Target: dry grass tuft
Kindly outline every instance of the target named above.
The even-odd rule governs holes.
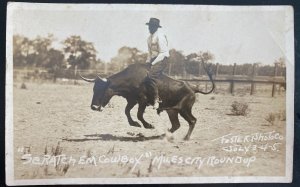
[[[27,89],[27,87],[25,83],[22,83],[20,88],[23,89]]]
[[[153,166],[152,165],[153,159],[151,159],[148,169],[148,173],[151,173],[152,171]]]
[[[141,174],[140,169],[139,169],[136,175],[138,176],[136,177],[141,177]]]
[[[46,144],[44,151],[44,155],[47,155],[48,153],[48,146]]]
[[[70,166],[68,163],[64,165],[63,164],[62,171],[62,172],[64,176],[67,172]]]
[[[281,110],[277,113],[274,113],[272,112],[268,114],[265,118],[265,120],[269,122],[272,125],[274,125],[276,121],[286,121],[286,110]]]
[[[281,110],[279,113],[279,119],[282,121],[286,121],[286,110]]]
[[[61,155],[62,153],[63,148],[60,146],[60,142],[58,142],[56,147],[54,148],[53,146],[52,148],[51,152],[52,150],[52,155],[57,156],[57,155]]]
[[[276,114],[274,113],[269,113],[265,119],[267,121],[272,125],[276,124],[275,123],[276,118]]]
[[[86,154],[87,158],[91,158],[92,157],[92,153],[91,149],[88,149],[86,152]]]
[[[113,147],[108,150],[107,154],[111,154],[109,153],[113,154],[114,153],[115,145],[113,145]]]

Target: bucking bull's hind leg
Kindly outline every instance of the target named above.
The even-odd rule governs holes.
[[[178,117],[178,112],[189,124],[189,129],[184,139],[185,140],[189,140],[192,132],[195,126],[197,119],[191,114],[192,107],[195,101],[195,96],[193,95],[189,96],[187,96],[183,99],[178,108],[180,109],[179,111],[176,109],[171,110],[167,110],[168,115],[172,125],[172,127],[169,131],[172,133],[176,131],[180,126],[180,123]]]
[[[189,140],[192,132],[195,126],[197,119],[193,116],[191,110],[192,112],[192,107],[194,104],[196,99],[194,94],[190,95],[189,94],[186,98],[185,96],[184,105],[183,103],[182,107],[179,112],[182,117],[189,123],[189,129],[184,139],[185,140]]]
[[[180,123],[178,117],[178,111],[176,110],[167,110],[168,115],[172,125],[171,129],[168,130],[172,133],[176,131],[180,126]]]
[[[138,112],[137,115],[138,119],[142,122],[144,127],[148,129],[154,129],[154,126],[153,126],[144,120],[143,116],[146,106],[146,104],[139,104]]]
[[[127,99],[127,103],[128,102],[125,109],[125,113],[127,117],[128,121],[130,125],[130,126],[141,127],[141,126],[137,121],[133,121],[132,117],[131,119],[130,111],[137,103],[137,102]]]
[[[191,110],[192,109],[188,109],[186,110],[182,110],[180,113],[180,114],[189,124],[189,128],[188,132],[185,137],[184,140],[189,140],[192,132],[195,126],[197,119],[192,115]]]

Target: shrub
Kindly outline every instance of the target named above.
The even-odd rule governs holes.
[[[238,115],[246,116],[249,112],[248,104],[246,103],[234,101],[232,105],[230,106],[232,107],[231,110],[232,114],[235,115],[240,116]]]

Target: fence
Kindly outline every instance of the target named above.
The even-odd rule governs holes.
[[[255,69],[257,68],[257,64],[253,64],[252,72],[252,76],[242,76],[236,75],[236,62],[233,67],[232,74],[233,75],[219,75],[218,70],[219,72],[219,67],[217,63],[217,65],[215,75],[213,78],[214,82],[218,83],[219,82],[225,82],[229,83],[229,92],[234,95],[235,83],[238,83],[251,84],[250,91],[250,95],[253,95],[255,92],[256,84],[268,84],[272,85],[272,87],[271,96],[274,97],[275,95],[276,89],[276,85],[279,85],[279,88],[284,87],[282,88],[286,89],[286,82],[285,77],[281,76],[277,76],[278,68],[278,64],[275,64],[274,69],[274,74],[272,77],[268,76],[256,76],[255,71],[256,73]],[[184,81],[201,82],[206,82],[210,81],[209,79],[205,78],[181,78],[179,79]],[[206,89],[207,89],[207,84],[205,85]]]
[[[219,66],[217,63],[215,70],[213,78],[215,83],[229,83],[229,92],[234,95],[235,89],[235,83],[244,84],[250,84],[250,95],[255,94],[256,84],[268,84],[272,86],[271,96],[274,97],[275,95],[277,85],[279,85],[279,88],[282,87],[285,89],[286,83],[285,77],[277,75],[278,66],[277,63],[274,67],[274,72],[273,76],[257,76],[255,72],[256,72],[257,65],[253,64],[252,70],[252,74],[249,76],[236,75],[236,62],[232,68],[232,75],[219,75]],[[53,80],[55,83],[57,79],[70,80],[75,82],[79,77],[74,74],[74,70],[61,70],[54,72],[49,69],[32,68],[28,68],[20,69],[14,68],[14,80],[28,81]],[[206,82],[211,81],[205,76],[197,76],[197,77],[184,73],[184,76],[172,76],[173,78],[191,82]],[[78,71],[84,76],[93,77],[98,74],[104,77],[107,77],[116,72],[108,71],[101,71],[93,69],[88,70],[82,70]],[[205,89],[207,89],[207,84],[205,84]]]
[[[74,70],[70,69],[60,69],[56,71],[51,70],[53,69],[33,68],[14,68],[13,71],[13,77],[15,81],[37,81],[42,80],[46,81],[47,80],[51,80],[55,83],[57,79],[70,79],[74,80],[79,78],[76,74],[75,76]],[[115,72],[109,71],[101,71],[93,69],[88,69],[90,70],[79,70],[77,73],[79,72],[84,75],[87,76],[91,76],[100,75],[104,77],[106,77],[114,73]]]

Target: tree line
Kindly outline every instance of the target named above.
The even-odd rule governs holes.
[[[69,72],[69,78],[75,75],[77,70],[95,69],[100,70],[105,70],[108,72],[116,72],[121,70],[134,63],[145,63],[148,54],[136,48],[125,46],[120,48],[117,55],[112,58],[110,62],[104,62],[99,58],[97,58],[98,52],[92,42],[86,41],[79,36],[74,35],[67,38],[61,42],[63,48],[60,50],[53,47],[55,39],[53,35],[50,34],[45,37],[38,36],[33,39],[20,35],[13,35],[13,64],[15,68],[36,67],[48,69],[50,73]],[[214,62],[214,55],[208,51],[202,51],[193,53],[186,55],[181,51],[174,49],[170,49],[169,68],[166,70],[169,75],[179,75],[190,74],[196,76],[206,75],[202,66],[202,62],[209,64],[215,70],[218,62]],[[251,76],[253,73],[253,65],[254,63],[260,68],[256,68],[254,74],[261,76],[272,76],[274,73],[274,65],[263,65],[257,61],[253,63],[241,64],[236,66],[236,74],[239,75]],[[225,65],[219,62],[218,73],[228,75],[232,74],[233,65]],[[278,64],[278,75],[285,76],[285,62],[284,58],[279,58],[273,62]]]

